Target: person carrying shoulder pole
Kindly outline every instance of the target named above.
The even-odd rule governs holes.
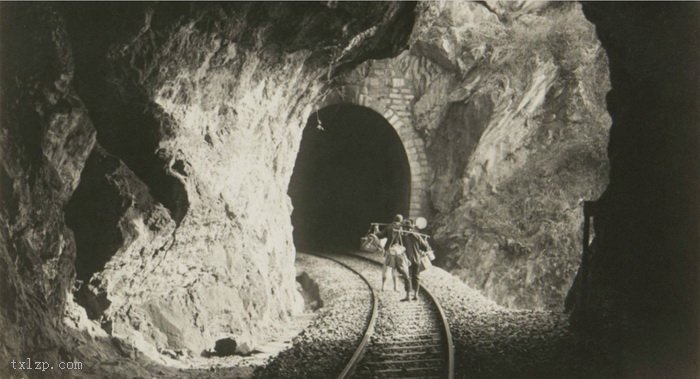
[[[417,300],[417,296],[419,291],[420,285],[419,281],[421,252],[422,242],[418,237],[414,231],[414,223],[412,219],[408,219],[403,222],[404,230],[408,233],[403,233],[403,239],[406,250],[406,255],[410,263],[409,272],[410,286],[407,286],[407,299],[409,296],[408,290],[412,287],[414,291],[413,300]]]
[[[388,270],[392,268],[392,275],[394,283],[394,290],[397,290],[396,280],[397,278],[396,272],[400,273],[406,281],[405,289],[407,293],[405,301],[408,299],[411,288],[411,284],[408,269],[409,262],[405,254],[405,249],[403,245],[403,240],[401,231],[401,227],[403,219],[402,215],[398,214],[394,217],[394,221],[383,230],[376,233],[377,237],[387,239],[384,247],[385,253],[384,267],[382,275],[382,292],[384,289]]]

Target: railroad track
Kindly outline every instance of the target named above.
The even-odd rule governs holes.
[[[353,254],[347,255],[329,255],[315,253],[315,255],[332,260],[350,269],[362,277],[372,290],[372,313],[364,334],[353,355],[338,378],[454,378],[454,350],[448,324],[440,305],[428,290],[422,287],[417,301],[400,302],[405,292],[384,291],[381,296],[377,296],[377,290],[381,285],[381,263],[374,259]]]

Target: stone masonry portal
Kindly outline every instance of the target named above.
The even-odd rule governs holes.
[[[328,96],[319,104],[318,109],[331,105],[341,103],[350,103],[370,108],[383,116],[396,131],[402,143],[409,161],[411,179],[409,217],[414,218],[419,216],[430,217],[428,190],[431,177],[425,150],[425,143],[414,127],[412,117],[412,109],[414,101],[414,94],[410,76],[408,72],[395,69],[390,63],[390,59],[372,61],[371,65],[363,67],[366,71],[360,82],[344,84],[340,90],[335,92],[335,96]],[[407,58],[405,53],[396,59]]]

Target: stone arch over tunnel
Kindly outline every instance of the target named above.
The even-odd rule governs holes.
[[[289,194],[293,203],[292,223],[294,227],[294,241],[298,249],[356,249],[359,237],[365,233],[370,222],[389,222],[395,213],[408,214],[411,202],[411,171],[408,154],[394,126],[379,113],[369,108],[347,103],[341,103],[324,107],[310,115],[306,124],[289,187]]]
[[[430,215],[429,196],[428,189],[430,184],[429,167],[425,147],[425,142],[415,130],[411,124],[410,118],[400,115],[382,100],[362,93],[356,95],[337,97],[328,97],[319,105],[318,110],[332,105],[351,104],[368,108],[381,115],[396,132],[404,148],[407,157],[411,175],[410,180],[410,197],[409,208],[406,214],[413,218]]]

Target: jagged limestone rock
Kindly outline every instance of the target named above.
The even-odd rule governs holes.
[[[524,4],[447,3],[424,5],[412,38],[415,54],[426,57],[436,66],[424,91],[417,99],[414,109],[415,128],[423,132],[430,164],[434,171],[430,191],[431,205],[434,211],[433,231],[446,268],[503,305],[528,308],[560,308],[580,260],[579,236],[581,211],[577,203],[581,198],[593,199],[600,195],[606,183],[607,167],[605,149],[610,121],[605,108],[604,98],[608,85],[606,56],[595,36],[593,27],[584,17],[578,4]]]
[[[197,355],[211,347],[222,334],[240,338],[250,347],[268,338],[303,305],[296,288],[289,201],[286,192],[304,120],[331,77],[371,57],[388,57],[404,49],[414,18],[414,5],[405,3],[329,4],[143,4],[29,5],[2,5],[2,112],[2,287],[2,357],[22,354],[48,344],[47,361],[62,348],[60,318],[82,326],[92,317],[113,339],[158,359],[159,351],[187,349]],[[65,300],[76,286],[86,313]],[[66,204],[77,239],[64,223]],[[76,263],[82,284],[74,283]]]

